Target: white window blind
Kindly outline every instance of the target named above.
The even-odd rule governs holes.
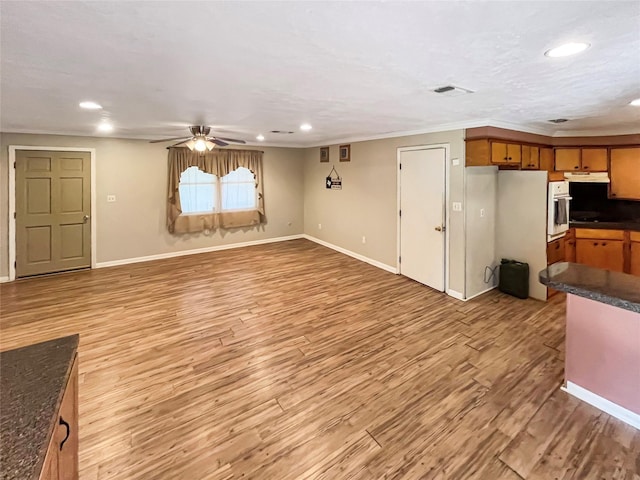
[[[257,205],[257,195],[254,175],[248,168],[240,167],[221,178],[221,210],[225,211],[255,209]]]
[[[181,173],[180,177],[179,190],[182,213],[187,214],[211,213],[216,211],[217,195],[217,179],[216,175],[203,172],[195,166],[191,166]]]

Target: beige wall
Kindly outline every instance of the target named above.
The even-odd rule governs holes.
[[[465,199],[466,207],[466,297],[469,298],[479,294],[497,285],[497,271],[490,282],[485,282],[485,274],[488,279],[489,274],[485,272],[486,267],[495,268],[498,263],[496,256],[496,237],[498,178],[498,168],[494,166],[488,167],[467,167],[465,181],[466,195]],[[480,216],[483,209],[484,216]]]
[[[330,146],[330,163],[319,163],[319,148],[310,148],[305,150],[304,233],[395,268],[397,256],[397,151],[398,147],[439,144],[450,144],[450,159],[459,159],[459,166],[450,165],[450,182],[449,187],[450,202],[464,202],[464,130],[452,131],[351,143],[351,162],[338,162],[338,145]],[[450,246],[449,253],[450,269],[449,288],[464,295],[465,281],[465,256],[464,213],[450,211]],[[335,166],[343,180],[343,190],[329,190],[325,188],[325,179],[331,169],[331,165]],[[362,244],[362,236],[366,236],[366,244]]]
[[[2,134],[0,140],[0,224],[0,277],[8,276],[8,145],[31,146],[80,147],[96,148],[97,212],[97,263],[125,259],[298,234],[303,232],[303,149],[264,148],[264,189],[267,224],[259,228],[226,231],[220,230],[207,235],[201,234],[172,235],[167,232],[165,224],[167,176],[167,151],[164,145],[150,144],[146,141],[104,138],[17,134]],[[106,203],[107,194],[116,194],[117,202]]]

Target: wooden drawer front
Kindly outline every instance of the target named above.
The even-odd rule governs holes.
[[[581,154],[581,169],[585,171],[607,171],[608,167],[608,152],[606,148],[583,148]]]
[[[565,257],[565,243],[564,238],[553,241],[547,244],[547,263],[548,265],[559,262],[564,261]]]
[[[576,171],[580,169],[580,152],[581,152],[579,148],[556,148],[555,151],[555,171]]]
[[[620,240],[624,240],[624,230],[592,229],[576,228],[575,233],[575,238],[597,239]]]
[[[630,231],[630,240],[633,242],[640,242],[640,232],[632,231]]]
[[[598,268],[620,272],[624,272],[624,242],[620,240],[614,240],[578,239],[576,242],[576,262]]]

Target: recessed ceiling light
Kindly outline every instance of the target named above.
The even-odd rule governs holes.
[[[635,106],[640,106],[640,98],[639,98],[637,99],[636,99],[630,102],[630,105]]]
[[[255,138],[259,141],[264,141],[265,137],[261,134],[260,134]]]
[[[305,131],[310,131],[312,128],[311,124],[305,123],[300,126],[300,130]]]
[[[562,123],[564,123],[568,121],[568,119],[564,118],[556,118],[558,119],[553,119],[549,120],[549,122],[557,124]]]
[[[590,47],[590,43],[578,42],[571,42],[551,49],[545,52],[545,56],[552,57],[563,57],[573,55],[581,52],[585,50]]]
[[[106,122],[102,122],[104,123],[99,124],[97,128],[99,132],[108,133],[112,131],[113,131],[114,128],[112,124]]]
[[[89,101],[84,101],[79,103],[79,106],[84,109],[91,110],[97,110],[102,109],[102,106],[95,102]]]

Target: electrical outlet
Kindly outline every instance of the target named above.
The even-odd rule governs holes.
[[[364,236],[362,236],[362,243],[365,244],[366,244],[366,237]]]
[[[107,195],[107,202],[116,202],[116,196],[114,195]]]
[[[318,225],[318,229],[321,230],[322,229],[322,225],[320,222]]]
[[[482,208],[480,210],[480,216],[481,218],[485,217],[485,210],[486,209]]]
[[[462,203],[460,202],[453,202],[452,207],[453,207],[453,211],[461,212],[462,210]]]

